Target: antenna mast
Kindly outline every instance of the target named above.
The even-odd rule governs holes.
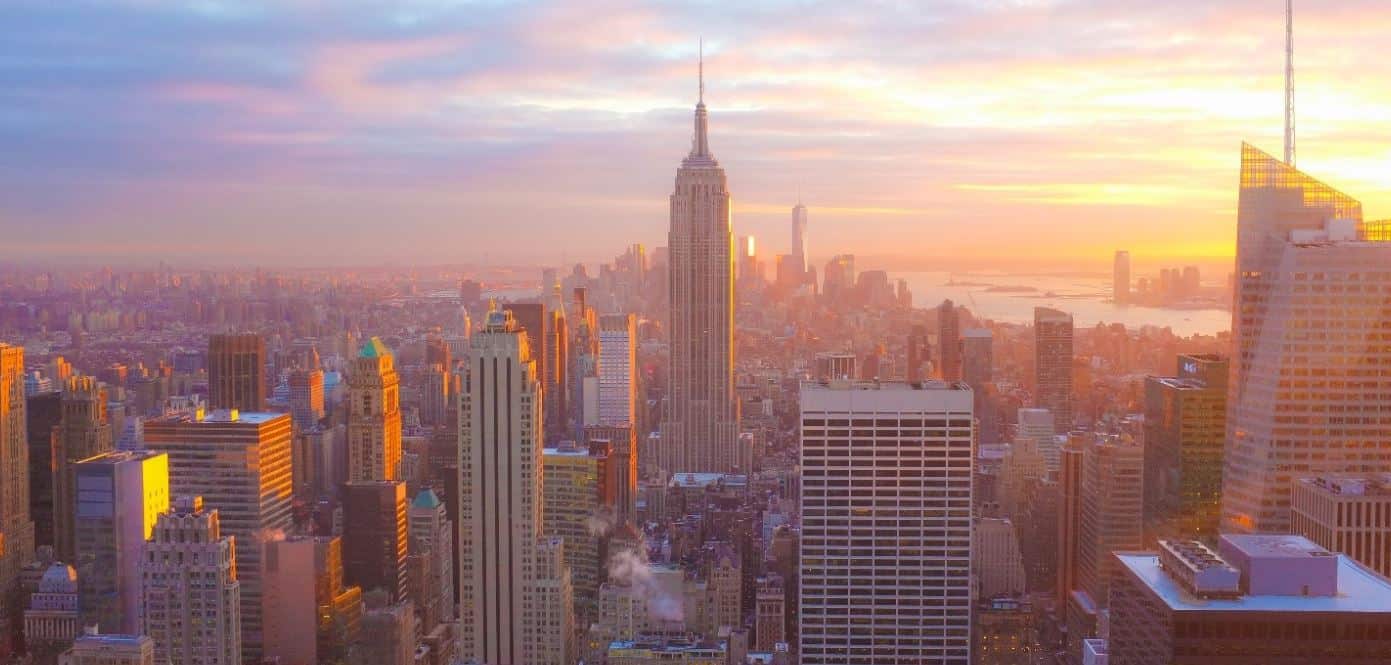
[[[1295,140],[1295,108],[1293,31],[1292,8],[1293,0],[1287,0],[1285,95],[1284,140],[1284,162],[1292,166],[1295,164],[1296,153]]]

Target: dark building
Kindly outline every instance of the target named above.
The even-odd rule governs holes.
[[[1145,384],[1144,463],[1145,521],[1150,531],[1159,537],[1181,537],[1208,540],[1216,536],[1220,513],[1223,456],[1225,441],[1228,360],[1219,355],[1179,355],[1177,362],[1177,375],[1173,377],[1147,377]]]
[[[405,598],[408,584],[407,565],[408,527],[406,483],[401,481],[362,481],[345,483],[343,496],[345,520],[343,539],[344,570],[347,583],[368,590],[383,589],[397,603]]]
[[[62,393],[58,391],[30,395],[26,399],[26,422],[29,459],[29,504],[31,518],[35,526],[35,546],[55,545],[54,516],[55,503],[54,490],[54,446],[56,431],[62,420]]]
[[[959,381],[962,377],[962,362],[959,313],[952,301],[948,299],[943,301],[937,309],[939,362],[938,373],[944,381]]]
[[[208,357],[209,373],[209,405],[214,409],[234,409],[251,412],[265,412],[267,392],[265,370],[267,357],[264,340],[260,335],[248,333],[244,334],[217,334],[210,336]]]

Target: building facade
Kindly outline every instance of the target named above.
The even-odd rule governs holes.
[[[400,388],[392,354],[380,339],[373,337],[363,346],[353,364],[348,379],[348,427],[349,481],[387,481],[399,478],[402,449],[401,437]]]
[[[1323,476],[1298,479],[1291,495],[1292,532],[1307,538],[1330,551],[1342,553],[1383,576],[1391,578],[1391,474]]]
[[[631,314],[612,314],[599,316],[599,343],[600,347],[599,372],[598,424],[606,426],[618,426],[637,423],[637,374],[635,317]]]
[[[1144,455],[1145,521],[1149,529],[1161,537],[1211,538],[1217,535],[1222,487],[1221,469],[1225,434],[1229,362],[1222,356],[1181,354],[1178,358],[1176,375],[1172,377],[1147,377],[1145,382]]]
[[[238,334],[214,334],[209,337],[208,360],[209,404],[212,409],[233,409],[252,412],[264,411],[266,407],[267,391],[266,371],[267,359],[264,337],[253,333]]]
[[[1054,416],[1055,433],[1065,433],[1073,427],[1073,377],[1072,372],[1074,323],[1071,315],[1051,308],[1035,307],[1034,313],[1035,357],[1035,406],[1048,409]]]
[[[172,510],[158,516],[151,539],[145,544],[142,568],[143,606],[142,633],[151,637],[155,643],[157,661],[171,665],[227,665],[241,662],[240,586],[238,581],[233,537],[222,535],[217,510],[204,510],[201,497],[178,497]]]
[[[29,476],[29,452],[26,425],[26,408],[24,388],[24,348],[0,343],[0,657],[9,655],[12,645],[10,626],[18,622],[21,610],[18,589],[20,571],[33,557],[35,548],[34,539],[35,526],[30,517]]]

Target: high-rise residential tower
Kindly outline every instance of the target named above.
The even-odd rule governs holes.
[[[373,337],[363,347],[354,361],[348,380],[348,423],[349,481],[367,481],[392,480],[400,477],[401,437],[400,388],[392,354],[380,339]]]
[[[10,626],[17,621],[21,611],[18,589],[20,571],[34,557],[34,524],[30,518],[29,501],[29,466],[24,385],[24,348],[0,343],[0,657],[10,654]]]
[[[945,381],[961,381],[962,369],[962,363],[959,313],[952,301],[948,299],[943,301],[937,309],[939,362],[938,375]]]
[[[568,649],[554,650],[556,645],[569,643],[570,622],[539,620],[542,607],[556,609],[571,618],[569,574],[560,559],[560,545],[542,537],[543,483],[542,381],[529,339],[508,309],[488,312],[483,330],[472,336],[469,366],[459,404],[459,448],[458,535],[460,568],[459,587],[461,629],[459,657],[490,663],[529,663],[560,665],[570,662]]]
[[[724,170],[710,151],[702,77],[701,96],[695,111],[694,135],[691,150],[677,171],[674,191],[670,198],[670,367],[667,411],[661,426],[661,453],[658,465],[669,472],[723,472],[748,468],[747,454],[740,450],[738,433],[739,413],[734,391],[733,250],[731,199]]]
[[[1035,405],[1053,412],[1055,432],[1065,433],[1073,427],[1072,395],[1073,383],[1072,367],[1073,351],[1073,318],[1070,314],[1049,308],[1035,307],[1034,314],[1035,353]]]
[[[1391,374],[1383,369],[1391,364],[1391,347],[1385,340],[1385,323],[1391,319],[1391,270],[1391,242],[1371,241],[1359,202],[1248,145],[1243,146],[1237,225],[1237,272],[1233,321],[1234,352],[1229,390],[1222,501],[1223,530],[1242,532],[1286,532],[1290,527],[1290,492],[1296,478],[1312,475],[1385,472],[1391,445]]]
[[[968,665],[971,650],[972,524],[972,399],[970,390],[937,382],[918,383],[836,381],[802,386],[800,406],[803,523],[800,550],[800,662],[804,664],[864,665],[905,662]],[[892,590],[892,603],[880,591]],[[862,469],[872,469],[875,477],[864,476]]]
[[[804,279],[809,265],[807,247],[807,208],[800,201],[792,208],[791,237],[791,249],[790,253],[794,266],[799,278]]]
[[[635,319],[632,314],[601,315],[599,322],[600,359],[599,364],[599,426],[619,426],[636,422],[637,384],[636,342]]]
[[[158,516],[149,542],[145,544],[142,568],[143,610],[142,632],[155,640],[157,662],[172,665],[234,665],[241,662],[240,591],[232,536],[222,535],[217,510],[204,510],[201,497],[177,497],[171,510]]]
[[[242,334],[215,334],[210,336],[208,358],[209,404],[213,409],[236,409],[246,411],[265,411],[267,395],[266,366],[267,359],[264,339],[259,334],[246,333]]]
[[[1130,300],[1130,279],[1131,265],[1129,252],[1125,250],[1117,250],[1114,255],[1113,268],[1113,303],[1118,304],[1128,304]]]
[[[222,532],[234,538],[241,597],[242,643],[244,660],[258,663],[262,650],[262,553],[267,542],[283,536],[292,526],[292,423],[290,414],[223,411],[206,414],[199,412],[172,414],[145,422],[145,443],[148,450],[168,453],[172,493],[177,496],[202,496],[207,507],[218,509]]]

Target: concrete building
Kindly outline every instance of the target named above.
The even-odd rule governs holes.
[[[346,584],[360,587],[367,593],[380,590],[386,593],[390,603],[396,603],[406,599],[408,586],[407,563],[409,532],[408,528],[406,482],[382,480],[378,481],[350,481],[343,486],[343,507],[346,521],[343,528],[342,547]]]
[[[1014,597],[980,598],[973,619],[974,655],[973,665],[1034,665],[1037,654],[1038,629],[1034,608],[1028,600]]]
[[[416,642],[415,638],[417,630],[415,610],[409,600],[391,604],[385,594],[368,594],[362,619],[362,639],[353,647],[349,661],[350,665],[415,665]]]
[[[529,339],[508,310],[488,312],[484,329],[472,336],[469,367],[460,401],[458,524],[461,625],[459,657],[493,663],[528,663],[566,665],[570,662],[572,603],[569,572],[563,565],[563,543],[542,536],[544,466],[541,379]],[[562,613],[558,621],[544,615],[554,610]]]
[[[71,649],[60,656],[58,665],[164,665],[156,660],[153,640],[147,636],[126,634],[85,634],[77,638]]]
[[[83,632],[83,628],[80,614],[79,589],[76,570],[72,566],[54,561],[46,567],[36,589],[29,597],[28,607],[24,612],[24,631],[25,647],[28,655],[36,665],[53,665],[60,654],[68,649]]]
[[[602,481],[607,461],[570,442],[562,442],[562,446],[544,449],[543,530],[544,536],[564,539],[564,560],[571,572],[577,618],[586,619],[592,617],[602,573],[600,555],[600,534],[594,531],[592,521],[603,515],[603,511],[612,508],[603,501]]]
[[[445,506],[433,490],[426,489],[418,493],[408,509],[409,537],[408,564],[410,583],[409,597],[413,599],[421,632],[427,635],[441,625],[454,623],[455,617],[454,593],[455,589],[453,548],[454,530]]]
[[[298,431],[307,431],[316,427],[325,416],[324,377],[323,371],[319,369],[298,369],[291,372],[288,377],[289,399],[293,422]]]
[[[1072,392],[1073,388],[1072,364],[1074,324],[1071,314],[1044,307],[1036,307],[1034,311],[1035,361],[1035,406],[1048,409],[1054,416],[1054,433],[1065,433],[1073,428]]]
[[[145,542],[152,534],[158,517],[170,508],[170,459],[163,452],[110,452],[77,462],[72,468],[77,497],[74,527],[77,571],[84,624],[114,633],[140,634],[143,602],[141,573]]]
[[[937,377],[949,382],[962,380],[962,358],[960,316],[955,304],[949,299],[944,301],[937,307],[938,337],[938,360]]]
[[[208,354],[209,407],[213,409],[233,409],[251,412],[265,411],[268,392],[266,376],[267,357],[264,339],[259,334],[245,333],[241,334],[215,334],[210,336]]]
[[[374,337],[366,342],[353,362],[348,378],[348,423],[349,481],[387,481],[399,478],[402,449],[401,438],[400,388],[392,354],[380,339]]]
[[[0,343],[0,657],[8,656],[12,652],[11,633],[6,627],[17,624],[21,613],[18,584],[21,570],[33,557],[35,549],[34,537],[35,527],[30,515],[29,476],[29,443],[26,430],[26,407],[24,389],[24,348]]]
[[[636,358],[636,338],[635,317],[631,314],[610,314],[599,317],[599,369],[598,424],[606,426],[619,426],[637,423],[637,388],[638,370]]]
[[[425,371],[422,379],[421,392],[421,408],[420,417],[422,425],[443,426],[447,424],[450,413],[451,378],[452,374],[443,364],[433,363]]]
[[[1115,560],[1111,552],[1141,549],[1144,545],[1143,524],[1143,447],[1116,436],[1089,435],[1086,439],[1083,456],[1079,521],[1077,535],[1075,586],[1066,600],[1069,652],[1080,659],[1081,639],[1097,636],[1099,614],[1108,604],[1110,580],[1115,576]]]
[[[1391,374],[1374,369],[1391,363],[1391,347],[1382,340],[1384,323],[1391,318],[1391,302],[1383,296],[1391,287],[1391,242],[1375,242],[1367,232],[1359,202],[1251,146],[1243,145],[1237,227],[1237,274],[1233,323],[1233,352],[1222,500],[1222,528],[1236,532],[1288,532],[1290,528],[1290,493],[1296,479],[1312,475],[1386,472],[1385,451],[1368,447],[1384,440],[1391,423]]]
[[[25,422],[27,431],[28,501],[29,518],[34,524],[34,546],[55,546],[55,495],[54,456],[59,428],[62,422],[62,391],[56,389],[50,392],[27,395],[25,399]],[[7,476],[3,482],[11,483]],[[65,377],[60,385],[66,385]]]
[[[764,576],[756,579],[755,635],[755,650],[772,652],[778,644],[786,642],[786,591],[782,576],[775,572],[771,572]]]
[[[600,479],[602,502],[613,510],[618,524],[632,520],[637,493],[638,467],[636,433],[634,425],[628,424],[617,426],[594,426],[584,428],[584,445],[593,456],[602,450],[607,456]]]
[[[278,660],[280,665],[317,665],[321,662],[340,662],[347,657],[349,646],[358,640],[363,609],[362,590],[358,587],[344,587],[341,540],[335,537],[293,536],[266,542],[265,561],[264,657]]]
[[[824,384],[804,384],[801,393],[801,504],[803,508],[799,572],[800,662],[853,665],[901,661],[967,665],[970,655],[972,468],[972,396],[964,386],[938,383],[857,383],[835,381]],[[896,602],[890,606],[864,590],[897,587]],[[896,463],[879,467],[875,458],[892,454]],[[873,479],[851,469],[875,468]],[[912,631],[899,631],[903,622],[914,627]],[[915,581],[910,587],[899,586],[907,578]],[[852,543],[846,524],[857,534]]]
[[[54,502],[54,542],[57,555],[60,559],[75,561],[74,527],[76,491],[73,484],[72,465],[78,461],[114,450],[113,429],[108,417],[108,391],[93,378],[88,376],[71,376],[64,387],[62,402],[62,419],[53,443],[53,477],[52,482]]]
[[[980,391],[984,385],[993,381],[993,333],[987,328],[968,328],[961,333],[962,363],[962,379],[976,391]]]
[[[669,261],[670,283],[670,365],[666,413],[660,427],[661,437],[660,467],[669,473],[746,471],[750,466],[749,455],[738,446],[739,407],[735,394],[734,357],[733,243],[731,199],[725,173],[709,149],[707,112],[703,100],[703,90],[695,111],[694,137],[691,150],[678,169],[670,202]]]
[[[1217,553],[1195,541],[1161,541],[1159,552],[1117,552],[1118,566],[1110,604],[1109,665],[1214,665],[1258,663],[1336,663],[1346,665],[1385,663],[1391,646],[1391,583],[1343,555],[1336,555],[1301,537],[1284,535],[1222,535]]]
[[[1226,421],[1226,408],[1229,366],[1226,357],[1212,355],[1179,355],[1174,377],[1147,377],[1145,383],[1144,453],[1145,521],[1149,530],[1159,536],[1210,539],[1217,535],[1222,487],[1221,473]]]
[[[987,599],[1003,596],[1011,597],[1024,595],[1025,589],[1025,574],[1018,537],[1013,523],[1007,519],[976,518],[973,533],[973,549],[976,573],[976,598]]]
[[[202,496],[207,508],[218,510],[221,530],[234,538],[241,597],[242,641],[244,659],[260,659],[262,644],[262,549],[269,539],[277,538],[292,527],[291,505],[293,490],[291,438],[292,424],[290,414],[219,411],[208,414],[201,411],[169,415],[149,420],[145,425],[145,445],[149,450],[169,454],[171,492],[183,496]]]
[[[151,539],[145,544],[142,571],[143,614],[141,631],[155,641],[156,661],[172,665],[227,665],[241,662],[240,586],[238,581],[233,537],[222,535],[217,510],[204,510],[201,497],[178,497],[172,510],[158,516]]]
[[[1331,551],[1342,553],[1385,577],[1391,577],[1391,474],[1353,476],[1349,475],[1301,478],[1296,483],[1291,496],[1292,527],[1294,532]]]

